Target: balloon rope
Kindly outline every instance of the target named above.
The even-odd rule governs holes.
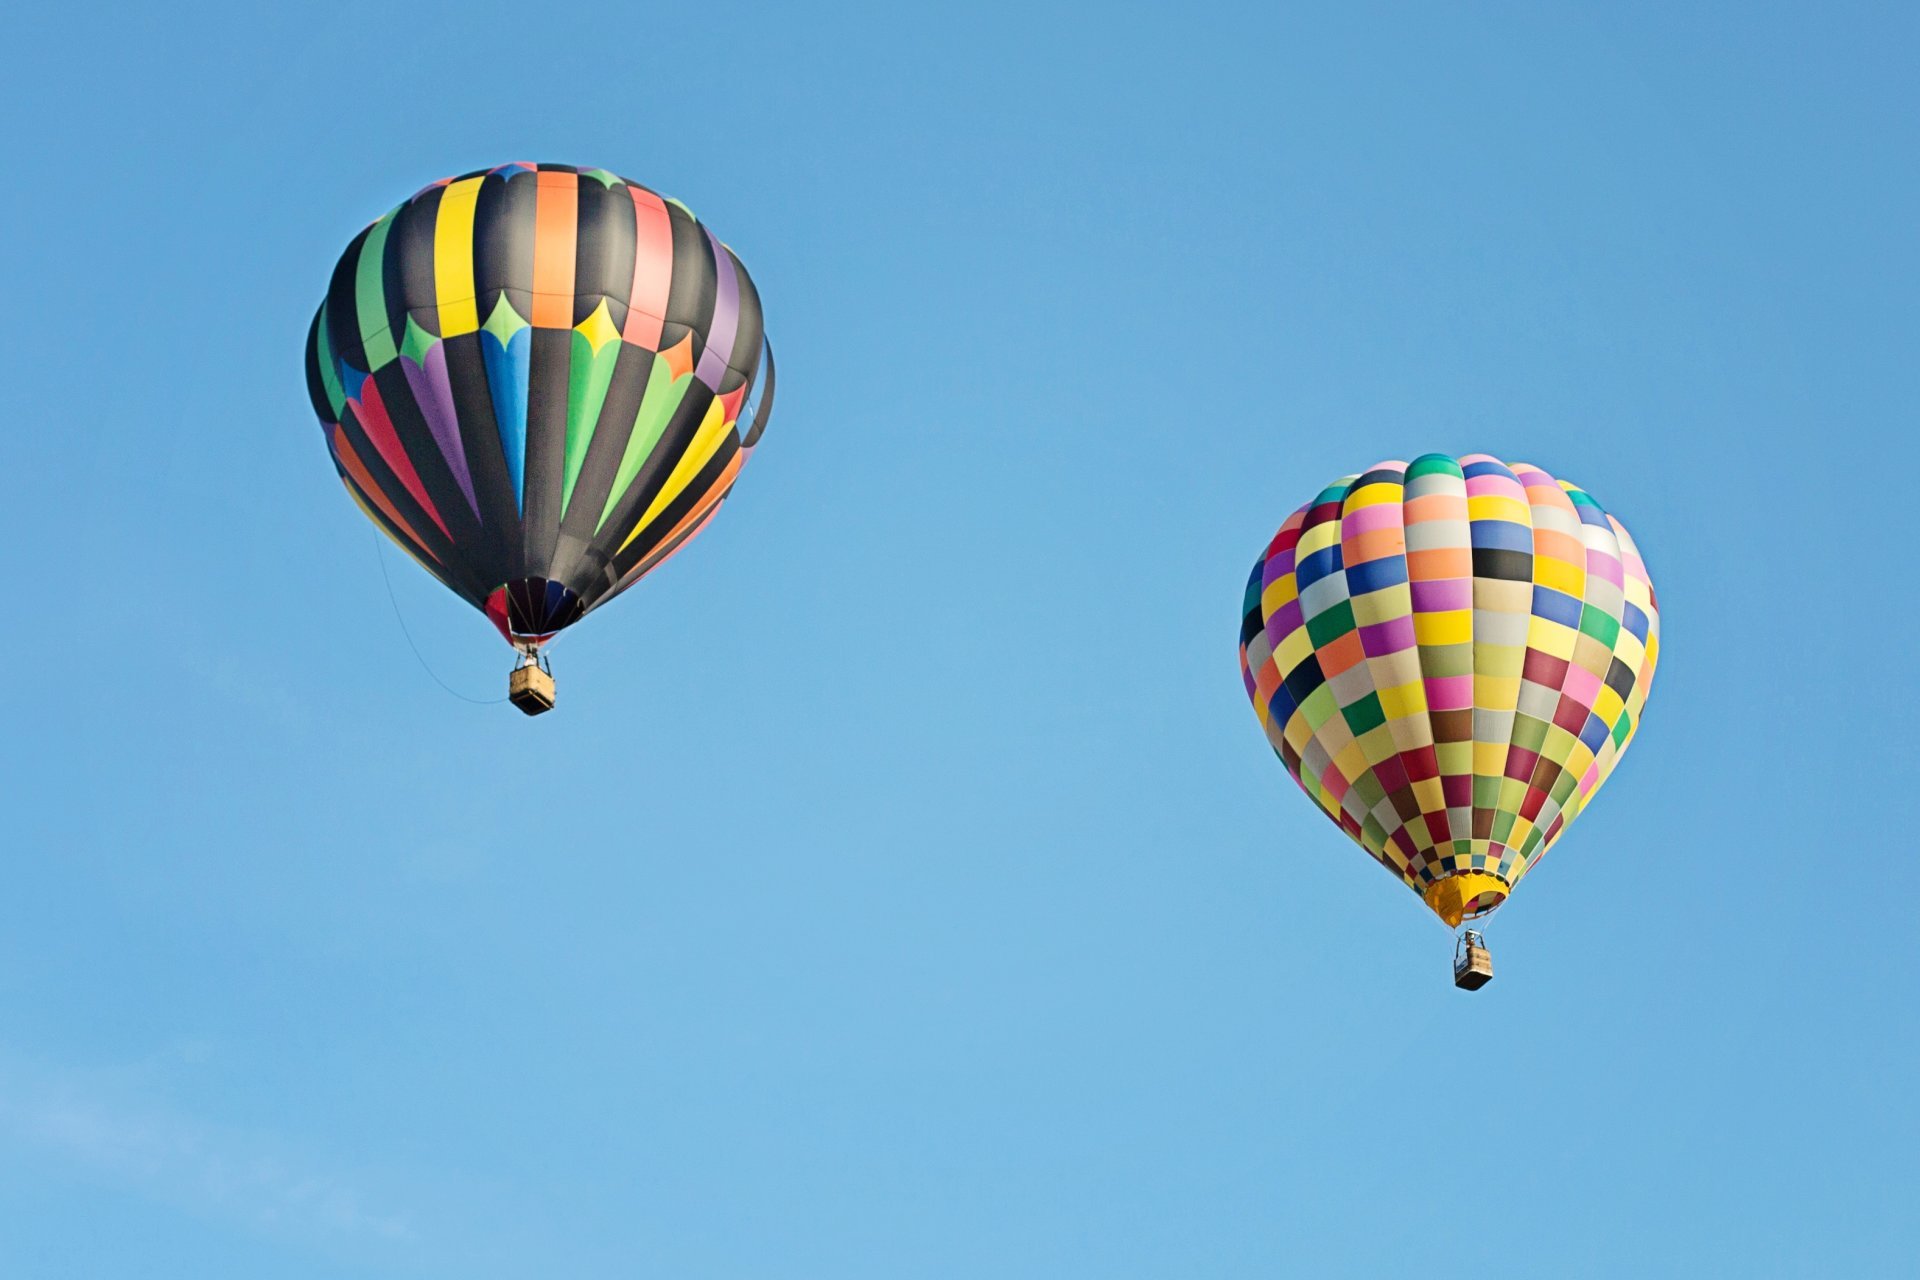
[[[494,705],[508,700],[507,698],[475,699],[454,689],[438,676],[429,665],[416,644],[405,622],[392,587],[385,558],[381,531],[377,527],[372,531],[383,579],[394,615],[407,642],[422,669],[447,693],[463,701],[476,705]]]

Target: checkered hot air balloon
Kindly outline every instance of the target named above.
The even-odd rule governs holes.
[[[1254,567],[1245,596],[1240,657],[1245,686],[1270,743],[1298,784],[1335,823],[1453,927],[1497,908],[1602,787],[1638,727],[1658,655],[1659,611],[1646,567],[1625,528],[1584,491],[1529,464],[1510,466],[1484,453],[1459,459],[1432,453],[1409,464],[1390,461],[1332,484],[1288,518]]]
[[[435,577],[482,612],[528,660],[554,635],[645,576],[707,526],[767,425],[775,377],[757,292],[741,260],[683,206],[605,170],[515,163],[433,183],[379,219],[348,244],[309,332],[305,361],[310,396],[340,479],[364,514]],[[531,712],[545,707],[519,698],[520,685],[542,676],[537,665],[516,674],[515,701]]]

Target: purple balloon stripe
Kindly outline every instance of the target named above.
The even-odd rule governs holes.
[[[1382,656],[1414,648],[1416,644],[1415,630],[1412,615],[1395,617],[1383,623],[1364,625],[1359,628],[1364,652],[1369,656]]]
[[[480,513],[460,433],[446,363],[444,342],[434,344],[424,357],[424,365],[416,365],[410,357],[403,356],[401,362],[416,402],[420,407],[435,441],[478,520]]]
[[[731,255],[712,233],[702,228],[710,243],[715,261],[717,291],[713,316],[708,327],[706,344],[695,371],[696,377],[711,390],[719,391],[737,335],[740,308],[739,287]]]
[[[1453,611],[1472,607],[1472,579],[1435,579],[1414,581],[1410,585],[1411,604],[1417,613],[1427,613]]]
[[[1284,605],[1269,618],[1265,625],[1265,633],[1275,649],[1284,638],[1304,625],[1304,618],[1300,602],[1296,599]]]
[[[1587,572],[1591,575],[1597,577],[1618,587],[1624,587],[1624,576],[1622,562],[1612,555],[1596,548],[1589,548],[1587,558]]]

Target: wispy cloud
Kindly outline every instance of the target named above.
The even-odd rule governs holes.
[[[33,1148],[150,1197],[194,1211],[229,1217],[259,1228],[399,1240],[413,1237],[406,1212],[375,1205],[340,1175],[300,1159],[277,1136],[220,1126],[144,1096],[134,1082],[151,1074],[148,1070],[78,1071],[37,1068],[0,1056],[0,1142]],[[188,1045],[166,1056],[188,1062],[205,1048]]]

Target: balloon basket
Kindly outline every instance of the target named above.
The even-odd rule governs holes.
[[[537,660],[530,660],[516,667],[510,675],[509,698],[512,704],[528,716],[535,716],[550,710],[555,706],[555,682],[550,672],[542,667]]]
[[[1453,968],[1455,987],[1465,990],[1476,990],[1490,982],[1493,974],[1490,952],[1485,945],[1483,936],[1476,931],[1468,930],[1457,947]]]

